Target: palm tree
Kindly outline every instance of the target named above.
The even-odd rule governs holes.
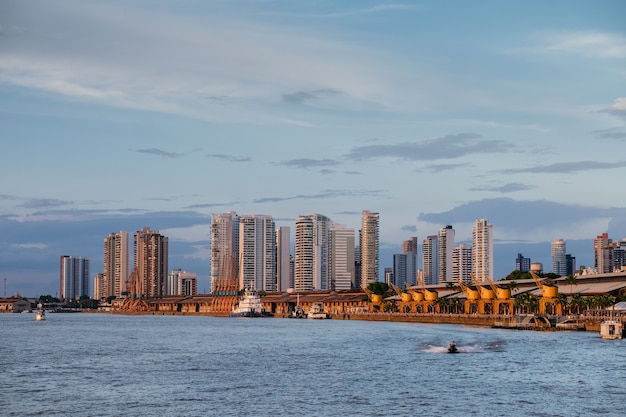
[[[577,278],[572,273],[565,278],[564,283],[570,285],[570,294],[573,294],[573,285],[578,285]]]

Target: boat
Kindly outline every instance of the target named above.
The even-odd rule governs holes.
[[[603,339],[623,339],[623,323],[618,319],[608,319],[610,320],[605,320],[601,322],[600,327],[600,334]]]
[[[307,316],[307,315],[300,304],[299,299],[299,294],[297,294],[297,301],[296,306],[295,306],[293,311],[291,311],[290,316],[292,318],[297,318],[299,319],[308,317]]]
[[[602,339],[616,340],[617,339],[619,340],[623,338],[623,324],[620,317],[616,318],[613,315],[614,309],[614,305],[609,319],[602,321],[600,325],[600,334]]]
[[[45,312],[42,308],[42,304],[40,304],[38,305],[38,309],[39,310],[35,311],[35,317],[36,321],[41,321],[45,320]]]
[[[448,349],[448,353],[459,353],[459,351],[457,347],[455,342],[453,340],[449,345]]]
[[[308,320],[309,319],[326,319],[330,318],[329,314],[325,311],[323,307],[323,303],[313,303],[307,315]]]
[[[249,288],[251,289],[245,289],[243,295],[239,299],[238,303],[228,317],[259,317],[270,316],[271,314],[265,311],[259,295],[256,290]]]

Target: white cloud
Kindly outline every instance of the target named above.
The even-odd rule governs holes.
[[[581,54],[587,56],[603,58],[626,58],[626,37],[621,34],[617,34],[605,32],[583,31],[571,32],[552,33],[544,36],[542,40],[542,45],[537,47],[537,50],[545,52],[558,53]]]

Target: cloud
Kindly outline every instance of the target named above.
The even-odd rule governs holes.
[[[341,94],[341,91],[335,89],[328,88],[324,89],[320,89],[309,91],[300,91],[287,94],[283,94],[281,97],[283,101],[288,103],[295,104],[305,104],[305,102],[322,98],[332,95],[336,95]]]
[[[514,146],[503,140],[482,140],[480,135],[469,133],[454,134],[431,140],[408,142],[387,145],[383,144],[360,146],[355,147],[345,156],[349,159],[359,161],[370,159],[387,157],[413,161],[426,160],[449,159],[459,158],[468,155],[480,153],[506,153]]]
[[[610,59],[618,59],[626,57],[626,37],[622,34],[592,31],[569,31],[565,32],[543,34],[539,35],[543,44],[535,49],[538,51],[549,53],[563,53],[587,56],[590,57]]]
[[[610,107],[598,111],[600,112],[609,114],[625,120],[626,122],[626,98],[619,97],[615,101]]]
[[[524,168],[511,168],[504,170],[497,171],[497,172],[510,174],[521,173],[551,173],[556,174],[571,173],[575,173],[594,170],[600,170],[620,168],[626,167],[626,161],[610,162],[586,161],[575,161],[571,162],[563,162],[545,165],[541,165]]]
[[[66,205],[72,203],[71,201],[67,201],[54,199],[29,199],[24,202],[20,207],[36,209]]]
[[[224,203],[211,203],[197,204],[191,205],[184,207],[187,209],[195,209],[210,208],[214,207],[233,206],[239,204],[238,202],[228,202]]]
[[[604,139],[626,139],[626,128],[622,127],[616,127],[612,128],[592,131],[591,133],[596,135],[598,137]]]
[[[375,196],[379,196],[385,191],[383,190],[325,190],[317,194],[312,194],[308,195],[304,194],[298,194],[293,196],[283,197],[265,197],[254,200],[254,203],[273,203],[292,200],[299,200],[322,199],[340,197]]]
[[[283,161],[276,163],[276,165],[280,165],[304,169],[312,168],[321,167],[335,166],[341,164],[338,161],[330,159],[315,159],[304,158],[300,159],[296,159]]]
[[[12,244],[11,246],[15,248],[24,249],[47,249],[48,245],[47,244],[39,243],[24,243],[22,244]]]
[[[417,227],[414,225],[406,225],[402,227],[401,230],[405,232],[417,233]]]
[[[460,168],[466,167],[472,165],[469,163],[461,163],[457,164],[434,164],[428,165],[422,168],[418,168],[414,171],[419,172],[427,172],[434,173],[443,172]]]
[[[323,169],[319,171],[322,175],[330,175],[335,173],[335,171],[330,169]]]
[[[537,187],[526,184],[518,183],[508,183],[503,185],[495,186],[491,186],[475,187],[468,189],[471,191],[489,191],[503,193],[510,193],[519,191],[523,191],[535,188]]]
[[[160,156],[164,158],[177,158],[181,156],[181,154],[177,153],[164,151],[156,148],[151,148],[149,149],[139,149],[135,150],[135,152],[148,154]]]
[[[206,157],[209,158],[219,159],[231,162],[250,162],[252,158],[248,157],[240,157],[232,155],[218,154],[207,154]]]
[[[605,208],[572,204],[565,204],[543,200],[526,201],[507,198],[497,198],[495,199],[486,199],[465,203],[443,212],[435,213],[420,213],[418,221],[437,224],[449,224],[462,223],[473,224],[474,220],[480,218],[486,218],[498,229],[500,236],[512,233],[518,236],[530,236],[539,232],[544,234],[559,230],[568,230],[572,233],[578,233],[585,225],[601,223],[608,224],[608,219],[626,218],[626,208]],[[572,230],[572,225],[576,225],[576,230]],[[603,230],[599,229],[596,234]]]

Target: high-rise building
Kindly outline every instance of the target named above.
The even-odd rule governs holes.
[[[332,220],[324,215],[317,214],[299,216],[296,220],[294,265],[294,290],[299,291],[324,290],[329,288],[329,231],[332,224]]]
[[[412,237],[402,243],[402,253],[407,255],[407,271],[406,282],[410,285],[417,285],[418,256],[418,237]],[[405,284],[403,280],[401,284]]]
[[[595,270],[599,273],[611,273],[614,269],[613,249],[612,240],[608,237],[608,233],[604,233],[597,236],[594,240],[594,264]]]
[[[226,289],[236,285],[229,282],[237,282],[239,275],[239,225],[240,217],[234,212],[219,214],[213,214],[211,228],[211,293],[216,292],[217,288]]]
[[[425,284],[439,284],[439,250],[438,235],[432,235],[423,240],[423,277]]]
[[[278,286],[277,291],[284,292],[293,287],[293,277],[290,264],[291,259],[290,248],[291,250],[290,239],[290,227],[281,226],[276,229],[276,273],[277,277],[276,281]]]
[[[166,287],[166,295],[192,296],[197,294],[197,274],[192,272],[184,271],[180,269],[175,269],[169,274]]]
[[[453,251],[453,279],[459,279],[465,283],[470,284],[471,282],[471,278],[470,273],[472,269],[472,248],[467,245],[463,243],[456,247]]]
[[[93,294],[93,299],[98,300],[106,298],[109,296],[105,291],[105,284],[104,273],[99,273],[94,277]]]
[[[362,214],[360,243],[361,261],[361,285],[369,286],[379,280],[379,213],[375,213],[367,210],[363,210]]]
[[[340,224],[333,224],[330,229],[330,247],[329,252],[330,274],[330,280],[331,284],[329,289],[334,290],[349,290],[355,286],[355,230],[344,225]]]
[[[474,223],[472,234],[472,271],[477,280],[481,283],[489,283],[486,277],[494,279],[494,263],[493,240],[493,226],[489,223],[487,219],[477,219]]]
[[[239,244],[239,289],[250,288],[260,291],[267,291],[271,292],[276,291],[276,232],[274,220],[271,216],[261,215],[249,215],[240,217]]]
[[[560,276],[564,276],[567,275],[566,250],[566,242],[562,239],[558,239],[551,243],[552,267],[552,272]]]
[[[570,254],[566,254],[566,275],[573,275],[576,271],[576,258]]]
[[[518,253],[516,260],[516,264],[515,269],[517,271],[526,272],[530,271],[531,259],[532,258],[528,258],[524,257],[521,253]]]
[[[439,230],[438,236],[439,252],[439,261],[438,265],[439,273],[439,283],[448,282],[453,282],[452,254],[454,247],[455,230],[450,224]]]
[[[622,239],[622,240],[614,242],[614,268],[620,271],[624,271],[626,264],[626,239]]]
[[[62,255],[60,258],[60,286],[59,299],[78,299],[82,296],[89,296],[89,260],[85,258]]]
[[[135,276],[133,285],[135,294],[147,297],[161,296],[165,294],[168,271],[168,238],[160,234],[158,230],[151,230],[147,227],[143,227],[140,231],[136,231],[134,235],[134,272]]]
[[[129,236],[127,231],[121,231],[118,233],[112,233],[104,238],[104,260],[103,258],[104,273],[103,281],[104,286],[101,290],[105,297],[114,296],[119,298],[126,293],[131,270],[130,249]]]

